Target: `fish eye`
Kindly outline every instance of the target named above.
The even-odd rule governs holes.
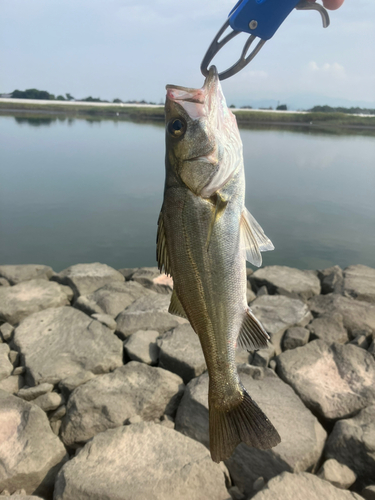
[[[174,137],[180,137],[185,133],[186,129],[186,123],[183,119],[177,118],[171,120],[168,124],[168,133]]]

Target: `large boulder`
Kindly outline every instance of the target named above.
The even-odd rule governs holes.
[[[281,342],[283,334],[289,327],[296,326],[306,326],[312,318],[309,308],[302,301],[283,296],[271,296],[265,295],[258,298],[251,303],[251,309],[254,314],[261,322],[271,337],[271,341],[275,348],[276,354],[281,353]]]
[[[341,418],[347,418],[370,404],[375,403],[375,362],[372,356],[363,349],[353,345],[343,345],[336,343],[331,345],[321,340],[315,340],[305,346],[280,354],[277,359],[277,374],[292,387],[301,398],[307,407],[324,419],[329,420],[335,420]]]
[[[173,279],[162,272],[162,275],[157,267],[148,267],[146,268],[140,268],[134,271],[131,276],[131,280],[140,283],[142,286],[152,290],[158,293],[170,294],[173,289]]]
[[[65,288],[54,282],[50,282],[43,279],[35,279],[20,283],[11,287],[0,287],[0,319],[13,325],[18,323],[31,314],[43,310],[68,305],[70,302]]]
[[[122,365],[123,357],[123,351],[122,342],[115,336],[113,332],[101,323],[88,317],[83,313],[71,307],[60,307],[46,310],[32,315],[25,319],[16,329],[14,335],[14,343],[21,354],[22,362],[26,367],[26,381],[29,386],[37,385],[44,382],[56,384],[62,380],[71,376],[88,372],[95,374],[100,374],[108,372]]]
[[[139,330],[128,337],[124,344],[124,349],[129,359],[145,363],[151,365],[156,365],[159,358],[159,347],[157,344],[157,339],[159,335],[159,332],[151,330]]]
[[[336,488],[347,489],[353,485],[356,480],[356,475],[350,468],[334,459],[327,459],[323,464],[319,471],[318,470],[317,476],[333,484]]]
[[[327,458],[334,458],[339,462],[346,465],[357,474],[357,479],[356,486],[361,488],[374,483],[375,459],[375,404],[360,411],[357,415],[352,418],[336,422],[332,431],[326,443],[325,454]]]
[[[362,265],[354,265],[347,267],[344,271],[344,280],[343,291],[344,295],[352,297],[358,300],[375,303],[375,269]]]
[[[9,377],[11,374],[13,370],[13,366],[9,359],[9,354],[10,350],[8,345],[4,343],[0,344],[0,381]]]
[[[152,294],[153,292],[145,288],[138,283],[131,281],[124,282],[116,281],[103,286],[89,295],[81,295],[75,303],[75,307],[90,315],[95,313],[102,314],[107,314],[113,317],[115,317],[122,311],[132,304],[136,300],[141,297]]]
[[[310,339],[313,340],[320,339],[325,341],[330,344],[336,342],[344,344],[349,342],[349,336],[347,331],[343,323],[343,318],[342,314],[338,313],[331,313],[333,314],[323,315],[318,317],[313,320],[307,327],[311,335]]]
[[[116,319],[117,325],[117,333],[124,339],[139,330],[155,330],[161,333],[165,332],[184,323],[188,323],[187,320],[168,313],[171,296],[162,294],[152,294],[138,299],[118,315]]]
[[[7,490],[11,493],[23,488],[28,494],[35,494],[51,498],[56,474],[67,458],[66,450],[61,442],[52,432],[46,414],[38,407],[0,390],[0,491]]]
[[[196,377],[203,373],[207,368],[201,345],[198,336],[189,324],[183,324],[172,330],[161,335],[158,340],[158,345],[160,349],[159,356],[159,366],[177,374],[182,377],[185,383],[188,383],[191,379]]]
[[[320,315],[329,316],[335,313],[341,314],[343,318],[343,323],[349,334],[353,338],[362,333],[369,334],[375,334],[375,306],[366,302],[342,296],[336,293],[322,295],[314,297],[309,301],[309,305],[314,315]]]
[[[173,415],[176,410],[184,389],[182,379],[176,375],[160,368],[133,361],[109,374],[99,376],[74,390],[68,402],[66,415],[63,422],[61,434],[64,443],[68,446],[76,446],[88,440],[99,432],[115,427],[122,426],[124,422],[138,415],[144,420],[153,420],[160,417],[164,414]]]
[[[361,496],[353,492],[348,491],[344,491],[335,487],[329,482],[319,478],[315,475],[304,472],[296,474],[292,474],[285,472],[280,475],[270,480],[264,489],[257,493],[251,500],[298,500],[302,499],[311,500],[362,500]]]
[[[332,267],[321,270],[318,270],[317,274],[321,282],[321,294],[338,293],[342,293],[343,281],[343,272],[341,268],[337,265]]]
[[[314,271],[306,271],[288,267],[275,265],[265,267],[254,272],[249,279],[254,289],[257,290],[263,286],[266,286],[269,294],[271,295],[275,294],[284,295],[291,298],[306,300],[316,295],[320,294],[321,289],[320,282]]]
[[[25,385],[25,381],[23,375],[12,375],[0,381],[0,390],[2,390],[11,394],[17,394],[21,388]]]
[[[315,466],[321,455],[327,434],[316,418],[304,405],[300,399],[290,387],[277,377],[273,371],[269,369],[254,368],[249,365],[240,365],[238,368],[240,379],[249,393],[269,418],[281,436],[281,443],[270,450],[258,450],[241,443],[230,458],[225,462],[237,487],[247,495],[254,494],[253,483],[260,476],[268,480],[284,471],[297,472],[307,470]],[[208,398],[208,374],[206,373],[191,381],[187,386],[176,416],[176,429],[208,447],[209,443]]]
[[[49,280],[54,274],[53,270],[50,266],[29,264],[27,265],[4,265],[0,266],[0,276],[6,279],[11,285],[15,285],[21,282],[37,279]]]
[[[138,423],[100,433],[87,443],[77,456],[65,465],[60,472],[56,482],[54,500],[101,500],[105,499],[128,500],[205,500],[209,498],[217,500],[228,500],[229,496],[225,486],[225,478],[221,466],[213,463],[206,448],[200,444],[173,430],[153,423]]]
[[[76,299],[81,295],[88,295],[107,284],[114,282],[124,282],[125,280],[124,276],[116,270],[105,264],[97,263],[91,263],[87,264],[78,264],[67,268],[54,276],[53,279],[64,285],[70,286],[73,289]]]

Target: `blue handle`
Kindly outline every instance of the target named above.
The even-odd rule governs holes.
[[[240,0],[231,11],[229,15],[229,21],[230,25],[234,31],[239,31],[248,33],[256,36],[264,40],[270,39],[287,17],[301,0]],[[250,22],[253,27],[250,28]]]

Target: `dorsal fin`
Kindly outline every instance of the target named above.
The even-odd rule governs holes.
[[[156,256],[158,264],[158,268],[162,273],[164,269],[165,274],[172,276],[171,271],[170,265],[170,261],[168,253],[166,237],[164,227],[162,210],[159,216],[158,222],[157,241]]]
[[[168,311],[169,313],[183,318],[188,319],[186,315],[185,311],[179,299],[175,290],[173,290],[170,305]]]
[[[266,348],[268,347],[268,341],[270,338],[262,325],[252,313],[249,307],[245,312],[243,321],[238,337],[238,345],[242,348],[249,351],[253,351],[257,349]]]
[[[263,230],[259,224],[245,207],[242,213],[240,225],[241,227],[241,233],[242,245],[246,253],[246,259],[255,266],[260,267],[262,263],[261,251],[266,251],[273,250],[274,248],[273,244],[265,234]]]

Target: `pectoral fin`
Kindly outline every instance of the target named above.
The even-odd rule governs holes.
[[[228,201],[223,198],[221,194],[218,191],[211,199],[212,203],[215,205],[215,209],[212,217],[208,232],[206,244],[206,249],[208,252],[213,229],[216,221],[219,219],[224,212],[228,203]]]
[[[164,227],[162,211],[160,213],[158,221],[157,242],[157,247],[156,256],[158,264],[158,268],[162,273],[164,269],[165,274],[172,276],[170,266],[170,261],[168,253],[166,238]]]
[[[175,290],[173,290],[170,305],[168,311],[169,313],[183,318],[188,319],[181,303],[177,295]]]
[[[246,259],[255,266],[260,267],[262,263],[262,257],[260,252],[268,251],[275,249],[272,243],[268,238],[259,224],[245,207],[242,213],[240,225],[241,225],[241,233],[242,245],[246,252]]]
[[[239,333],[238,340],[238,345],[242,348],[249,351],[253,351],[257,349],[266,348],[268,347],[268,341],[270,338],[262,325],[252,313],[250,308],[248,308],[245,313],[242,325]]]

